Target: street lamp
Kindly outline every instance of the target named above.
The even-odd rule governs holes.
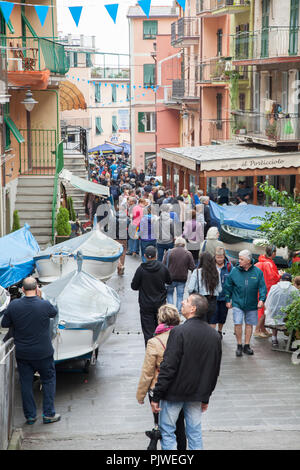
[[[32,111],[34,107],[38,103],[33,97],[31,90],[26,91],[26,95],[25,99],[20,103],[24,105],[26,110],[27,126],[27,143],[28,165],[28,170],[31,171],[32,169],[32,149],[31,128],[31,119],[30,114]]]

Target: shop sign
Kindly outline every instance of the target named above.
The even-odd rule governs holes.
[[[210,171],[217,170],[241,170],[248,169],[271,168],[279,168],[300,167],[300,154],[297,153],[292,155],[283,155],[279,157],[275,156],[267,157],[259,157],[255,158],[251,157],[242,159],[234,159],[214,160],[201,162],[201,170]]]

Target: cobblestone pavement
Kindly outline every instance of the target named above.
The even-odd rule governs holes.
[[[56,411],[62,414],[62,421],[47,426],[42,424],[41,416],[33,426],[25,426],[21,405],[19,384],[16,391],[15,428],[22,428],[24,438],[23,449],[78,449],[133,450],[146,449],[148,442],[144,431],[152,428],[153,422],[149,404],[139,405],[134,397],[144,356],[144,343],[140,326],[137,293],[130,290],[130,283],[134,273],[139,264],[139,259],[126,256],[126,271],[124,277],[113,276],[109,283],[120,295],[122,304],[114,332],[101,348],[96,366],[91,368],[89,374],[62,371],[57,373]],[[235,342],[231,314],[224,328],[223,351],[221,371],[217,386],[211,398],[208,410],[203,416],[203,426],[204,446],[206,450],[223,449],[300,449],[300,395],[299,391],[300,365],[292,365],[291,354],[271,351],[271,339],[259,339],[253,338],[251,344],[255,352],[254,356],[244,356],[238,359],[235,355]],[[36,398],[40,411],[42,395],[37,384],[35,385]]]

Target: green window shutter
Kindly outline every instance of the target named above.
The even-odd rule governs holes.
[[[95,86],[95,101],[96,103],[100,103],[101,101],[101,87],[100,83],[96,83]]]
[[[91,57],[91,53],[86,53],[86,67],[89,68],[93,66]]]
[[[143,65],[144,79],[144,87],[148,86],[149,87],[153,86],[155,83],[155,64],[145,64]]]
[[[158,33],[158,22],[153,20],[149,21],[145,20],[144,22],[143,20],[143,39],[155,39],[155,38]]]
[[[298,39],[299,17],[299,0],[291,0],[290,7],[290,18],[289,39],[289,55],[297,55],[298,53]]]
[[[112,116],[112,132],[117,132],[118,130],[117,120],[117,116]]]
[[[270,4],[270,0],[263,0],[262,3],[262,21],[261,42],[261,57],[266,58],[264,57],[268,57],[269,53],[269,22]]]
[[[101,133],[102,135],[103,131],[101,124],[101,117],[96,117],[95,121],[96,127],[96,134],[100,135]]]
[[[138,112],[138,132],[142,133],[145,132],[145,123],[144,125],[145,113],[143,112]]]
[[[4,116],[4,121],[7,127],[13,134],[16,139],[20,144],[25,142],[25,140],[24,138],[15,124],[10,117],[11,116],[5,115]]]
[[[116,84],[112,84],[112,102],[116,102],[117,100],[117,95]]]

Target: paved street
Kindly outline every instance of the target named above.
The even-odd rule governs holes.
[[[122,278],[115,275],[108,283],[117,290],[121,298],[122,304],[114,332],[101,349],[96,366],[90,369],[89,375],[78,372],[58,372],[56,406],[57,410],[62,416],[61,421],[47,426],[41,423],[41,418],[32,426],[28,427],[24,423],[18,385],[16,392],[15,426],[24,430],[23,450],[70,449],[90,450],[94,449],[119,450],[146,449],[148,442],[144,431],[152,428],[152,414],[147,400],[143,406],[138,404],[135,398],[136,388],[144,355],[144,343],[140,327],[136,292],[131,291],[130,284],[133,274],[140,260],[126,256],[126,274]],[[215,392],[210,401],[208,410],[203,416],[204,445],[206,450],[223,449],[300,449],[300,396],[299,391],[300,365],[292,365],[290,354],[271,351],[271,339],[253,339],[252,343],[255,353],[253,357],[244,356],[240,358],[235,358],[235,338],[230,316],[225,327],[221,373]],[[41,411],[41,393],[36,385],[36,397]]]

